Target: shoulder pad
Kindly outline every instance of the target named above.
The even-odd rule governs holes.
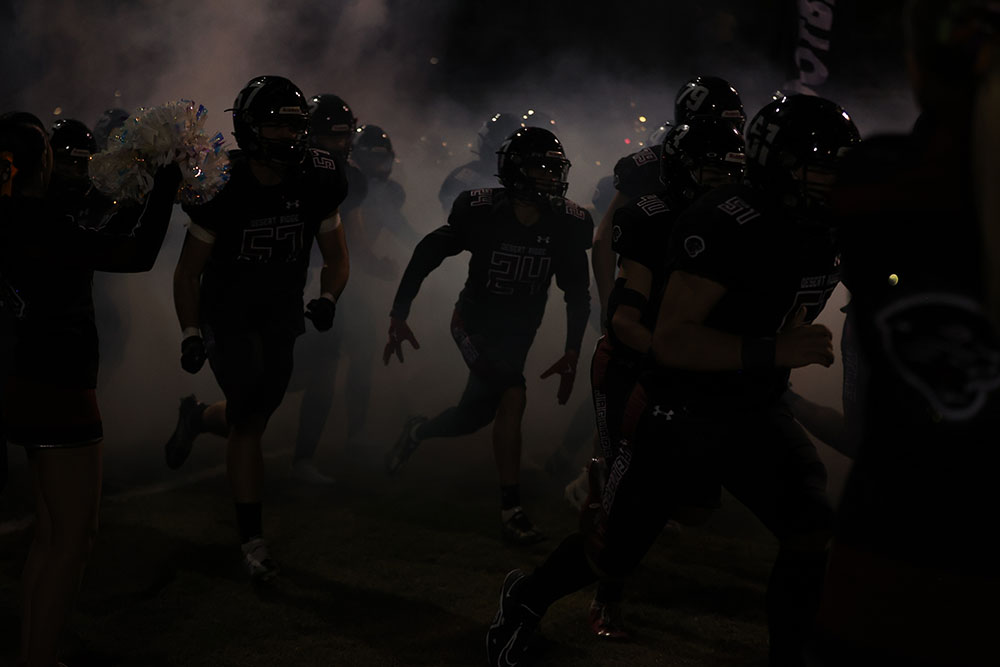
[[[628,206],[637,209],[649,217],[653,217],[660,214],[668,212],[671,210],[670,204],[657,194],[647,194],[639,197],[632,201]]]
[[[581,220],[586,220],[589,216],[589,212],[585,209],[569,199],[564,199],[563,212],[572,217]]]
[[[480,189],[466,190],[461,192],[454,201],[454,209],[488,208],[492,207],[497,196],[499,188],[482,188]]]
[[[338,171],[337,162],[333,155],[324,150],[315,148],[310,148],[308,158],[312,168],[319,170],[323,170]]]
[[[731,188],[727,187],[720,188],[703,198],[704,203],[711,206],[723,216],[732,219],[741,226],[762,216],[762,210],[755,191],[743,186],[736,186]]]

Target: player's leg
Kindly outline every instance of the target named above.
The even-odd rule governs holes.
[[[656,539],[669,513],[672,500],[660,494],[661,477],[652,471],[662,469],[660,460],[668,449],[660,446],[662,426],[642,415],[636,431],[635,445],[622,446],[613,465],[600,510],[592,515],[592,523],[564,540],[530,576],[516,570],[510,574],[504,584],[500,607],[487,635],[487,648],[490,664],[503,664],[500,660],[509,656],[516,660],[523,659],[533,630],[550,605],[602,577],[623,577],[632,571]],[[638,394],[632,404],[640,414],[648,412],[644,394]]]
[[[432,438],[461,436],[475,432],[492,422],[495,416],[500,397],[497,392],[474,373],[470,372],[465,389],[457,405],[447,409],[430,419],[420,416],[412,416],[404,424],[402,431],[386,456],[386,470],[391,474],[396,472],[406,463],[423,441]]]
[[[347,347],[342,322],[335,322],[333,331],[328,333],[308,332],[296,343],[296,374],[301,380],[303,389],[292,466],[293,475],[302,482],[327,485],[333,483],[334,479],[319,471],[313,460],[334,402],[337,374],[343,350]],[[349,396],[352,390],[349,384],[346,392]]]
[[[81,581],[81,577],[97,532],[102,473],[102,446],[98,443],[80,447],[40,449],[31,464],[37,469],[36,478],[49,529],[49,539],[42,562],[32,564],[33,582],[28,623],[26,664],[30,667],[48,667],[56,662],[56,647]]]
[[[731,442],[726,446],[724,484],[732,495],[751,510],[779,540],[779,551],[770,575],[766,602],[769,628],[771,665],[805,665],[805,651],[819,608],[829,541],[832,533],[833,512],[826,494],[827,472],[811,441],[785,406],[781,405],[760,414],[751,416],[731,428]]]

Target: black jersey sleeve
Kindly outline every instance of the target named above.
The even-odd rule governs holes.
[[[567,327],[565,349],[579,352],[589,316],[591,299],[589,291],[590,282],[589,263],[586,251],[592,246],[593,221],[588,211],[568,200],[566,204],[566,219],[569,230],[566,247],[562,261],[558,265],[556,276],[557,285],[563,291],[566,305]]]
[[[665,252],[664,231],[670,228],[670,208],[664,200],[656,195],[643,195],[616,211],[613,221],[612,236],[612,250],[622,258],[637,262],[652,271],[662,265]]]
[[[669,254],[673,268],[711,280],[727,287],[732,287],[747,280],[753,273],[752,263],[762,231],[758,224],[763,222],[758,204],[753,203],[745,188],[734,189],[722,188],[699,199],[679,217],[671,234]]]
[[[475,191],[467,191],[460,194],[455,201],[447,223],[426,235],[417,245],[400,281],[389,316],[400,319],[407,319],[412,302],[416,296],[423,281],[447,257],[456,255],[469,248],[469,232],[475,213],[473,208]]]

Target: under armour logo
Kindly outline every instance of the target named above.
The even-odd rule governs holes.
[[[549,244],[552,237],[548,236],[544,236],[544,237],[539,235],[539,236],[535,237],[537,238],[537,243],[542,243]]]
[[[286,202],[286,209],[290,210],[294,208],[295,209],[299,208],[300,204],[300,200],[292,200]]]
[[[654,417],[658,417],[663,416],[667,421],[672,420],[674,413],[672,409],[665,411],[662,410],[660,405],[655,405],[652,413]]]

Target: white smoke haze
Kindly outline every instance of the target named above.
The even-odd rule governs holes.
[[[377,123],[389,133],[399,159],[393,174],[408,193],[404,211],[418,232],[428,232],[446,220],[436,195],[449,170],[472,159],[478,127],[494,112],[536,109],[556,118],[556,130],[572,162],[569,197],[589,207],[595,185],[643,136],[673,115],[673,99],[682,82],[699,73],[726,77],[740,90],[750,117],[787,78],[766,56],[751,49],[729,48],[723,53],[692,54],[690,62],[651,63],[649,70],[603,67],[602,43],[590,55],[567,54],[547,60],[473,103],[469,90],[446,90],[437,68],[451,67],[445,54],[447,33],[461,2],[413,3],[361,0],[322,3],[291,0],[90,2],[83,0],[36,2],[10,1],[15,21],[15,48],[24,51],[26,63],[38,63],[43,52],[51,66],[15,92],[3,93],[3,107],[31,110],[49,124],[60,114],[92,125],[102,110],[116,105],[130,110],[185,97],[208,107],[207,129],[231,136],[229,108],[239,89],[255,75],[286,75],[308,95],[333,92],[346,99],[361,123]],[[126,457],[132,467],[160,471],[162,444],[174,425],[177,397],[192,391],[207,400],[222,398],[208,369],[190,377],[178,367],[180,335],[173,311],[170,281],[187,220],[178,207],[156,269],[142,276],[99,276],[98,288],[108,287],[120,300],[130,327],[122,365],[103,368],[99,396],[105,418],[110,472]],[[451,258],[425,282],[409,320],[424,349],[407,353],[407,364],[373,369],[370,445],[380,457],[409,411],[435,412],[457,402],[467,374],[447,331],[452,306],[465,279],[467,257]],[[557,445],[573,412],[590,399],[586,373],[581,371],[570,406],[556,410],[556,381],[538,382],[537,375],[562,354],[565,320],[561,291],[553,287],[544,324],[529,357],[525,460],[538,466]],[[916,114],[904,80],[874,80],[839,100],[852,114],[863,133],[908,130]],[[800,393],[839,408],[840,363],[835,368],[796,374],[793,380]],[[377,337],[381,347],[394,284],[380,283],[355,273],[347,289],[368,291],[379,315]],[[297,395],[290,394],[269,428],[265,446],[290,447],[296,430]],[[343,387],[341,383],[320,452],[342,448]],[[384,237],[377,246],[404,266],[412,250]],[[830,305],[822,318],[839,336],[841,301]],[[597,334],[588,328],[580,370],[585,371]],[[349,323],[352,313],[338,311],[338,318]],[[488,30],[486,25],[457,28]],[[508,48],[518,48],[514,34]]]

